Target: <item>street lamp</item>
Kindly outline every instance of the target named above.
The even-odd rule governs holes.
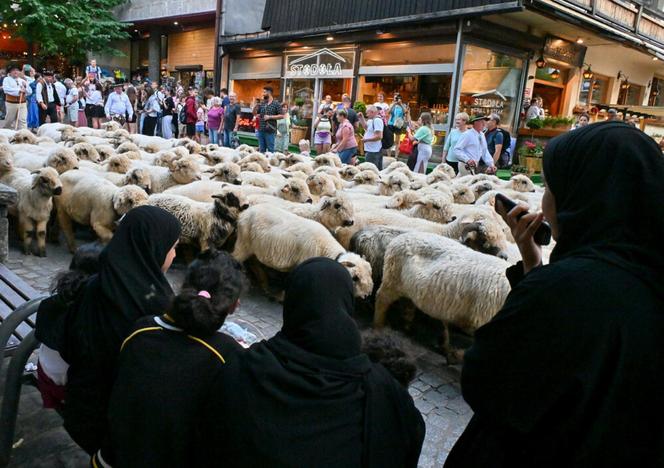
[[[538,69],[543,69],[546,65],[546,61],[544,58],[542,52],[536,62],[536,65]]]
[[[587,80],[589,80],[593,78],[594,74],[591,69],[591,65],[590,64],[586,64],[587,66],[583,73],[583,78]]]
[[[554,69],[550,76],[553,80],[557,80],[560,76],[560,72],[558,69]]]

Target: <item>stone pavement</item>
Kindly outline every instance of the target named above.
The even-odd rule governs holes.
[[[445,359],[433,349],[431,337],[420,339],[419,334],[416,340],[404,337],[404,345],[417,360],[418,376],[408,389],[426,421],[426,437],[419,464],[421,468],[441,467],[450,449],[465,427],[471,416],[471,410],[460,396],[458,368],[447,367]],[[61,425],[61,419],[54,411],[41,409],[41,398],[35,388],[24,386],[15,439],[17,443],[10,467],[50,468],[61,467],[88,467],[88,460],[84,453],[73,443]],[[32,256],[23,256],[16,246],[16,242],[12,242],[9,259],[5,264],[38,290],[47,292],[55,274],[67,268],[71,257],[64,248],[51,244],[47,245],[48,257],[44,259]],[[281,326],[281,306],[265,297],[259,291],[251,290],[242,300],[240,309],[229,319],[261,337],[268,338],[274,335]],[[174,287],[182,280],[185,265],[176,264],[167,275]],[[358,319],[361,328],[368,328],[371,316],[365,312]]]

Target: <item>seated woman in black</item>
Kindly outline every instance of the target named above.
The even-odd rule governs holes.
[[[112,447],[117,467],[193,467],[222,466],[209,455],[212,429],[204,424],[209,401],[216,398],[215,386],[226,379],[226,369],[236,361],[236,355],[244,349],[230,337],[217,331],[237,306],[245,283],[240,264],[226,253],[206,253],[190,265],[180,292],[162,315],[140,319],[122,345],[117,378],[110,401],[109,414]]]
[[[208,416],[215,431],[210,446],[214,454],[209,466],[248,467],[345,467],[416,467],[424,437],[424,422],[407,391],[381,365],[373,364],[361,350],[361,337],[351,314],[354,306],[353,283],[346,269],[334,260],[317,258],[304,262],[290,274],[286,287],[282,329],[275,337],[254,345],[240,356],[239,365],[230,369],[232,373],[210,390],[216,397]]]
[[[100,255],[100,271],[87,282],[79,300],[67,311],[65,341],[60,353],[69,365],[64,414],[64,426],[76,443],[92,455],[101,448],[108,435],[107,415],[108,401],[116,372],[117,358],[122,343],[138,318],[163,313],[172,296],[172,290],[164,275],[173,260],[181,226],[176,218],[160,208],[141,206],[130,211],[123,217],[112,239]]]
[[[533,234],[542,220],[542,214],[532,213],[515,220],[526,208],[518,206],[506,215],[524,260],[507,272],[513,287],[500,313],[476,332],[474,345],[466,352],[461,384],[464,397],[474,411],[473,418],[448,457],[445,467],[664,467],[664,352],[664,159],[653,140],[641,131],[618,121],[591,125],[551,140],[544,153],[546,188],[542,203],[543,215],[551,224],[556,244],[549,265],[541,266],[541,248],[534,243]]]

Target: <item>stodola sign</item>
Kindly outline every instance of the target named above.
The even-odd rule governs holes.
[[[327,48],[324,48],[310,54],[302,56],[290,56],[287,66],[286,76],[290,78],[312,78],[341,77],[352,71],[352,65],[351,61],[339,54]]]

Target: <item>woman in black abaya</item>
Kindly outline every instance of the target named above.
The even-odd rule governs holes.
[[[358,467],[405,468],[416,467],[424,437],[424,422],[407,391],[382,366],[374,364],[361,351],[361,337],[351,314],[354,305],[352,281],[346,269],[336,262],[326,258],[316,258],[303,263],[290,274],[286,290],[282,330],[274,338],[254,345],[238,359],[238,367],[213,392],[217,397],[208,413],[217,432],[212,442],[213,458],[218,466],[241,467]]]
[[[543,163],[547,188],[542,203],[544,216],[550,221],[557,243],[548,266],[541,266],[541,251],[532,240],[532,234],[542,220],[542,214],[527,214],[518,222],[515,216],[526,208],[518,207],[506,215],[524,260],[507,272],[513,288],[499,314],[476,332],[474,346],[466,352],[462,378],[463,395],[475,414],[447,460],[445,467],[664,467],[664,353],[664,248],[664,158],[652,139],[639,130],[616,121],[591,125],[552,140],[546,148]]]
[[[112,239],[100,255],[100,272],[88,281],[79,301],[68,313],[65,349],[61,350],[62,356],[69,364],[64,421],[65,427],[75,441],[90,454],[94,453],[102,446],[107,434],[107,424],[106,413],[111,389],[116,373],[116,366],[121,344],[137,319],[145,316],[162,314],[174,293],[164,275],[175,256],[175,248],[180,232],[180,225],[176,218],[160,208],[143,206],[131,210],[121,221]]]

